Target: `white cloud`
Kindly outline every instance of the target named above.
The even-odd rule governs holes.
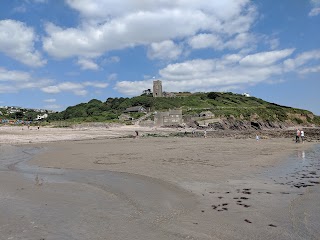
[[[18,82],[25,81],[29,81],[31,78],[30,74],[26,72],[18,71],[11,71],[0,67],[0,82],[3,81],[14,81]]]
[[[0,93],[9,93],[7,92],[14,93],[21,91],[19,90],[28,89],[35,89],[47,86],[52,83],[52,80],[48,79],[36,79],[32,77],[30,73],[21,71],[8,70],[0,67]]]
[[[46,61],[42,57],[39,51],[35,50],[34,44],[37,39],[37,37],[33,29],[27,26],[23,23],[18,21],[12,20],[0,20],[0,52],[2,52],[8,56],[26,65],[33,67],[37,67],[45,65]]]
[[[316,16],[320,14],[320,9],[318,6],[317,8],[313,8],[309,13],[309,16],[312,17]]]
[[[214,1],[210,2],[203,0],[187,0],[173,1],[167,0],[155,1],[151,1],[147,2],[143,1],[122,0],[121,2],[117,1],[109,0],[93,0],[89,1],[85,0],[67,0],[67,3],[73,8],[80,12],[85,18],[92,19],[100,19],[113,18],[119,16],[123,16],[129,14],[133,12],[152,12],[156,11],[160,9],[182,9],[186,10],[193,9],[197,9],[209,12],[215,15],[220,19],[225,21],[230,19],[236,17],[238,14],[248,2],[247,0],[234,0]]]
[[[116,63],[120,62],[120,57],[116,56],[112,56],[108,58],[107,58],[102,61],[102,64]]]
[[[45,27],[47,35],[43,41],[43,47],[49,54],[58,58],[66,58],[76,56],[90,58],[99,57],[104,53],[113,50],[117,50],[141,45],[150,46],[149,55],[156,58],[163,58],[162,50],[166,49],[168,42],[160,44],[161,42],[168,41],[183,40],[192,37],[200,32],[204,32],[226,36],[229,40],[235,39],[235,44],[230,43],[230,47],[238,48],[236,44],[240,43],[246,35],[250,28],[256,18],[256,10],[249,0],[228,0],[222,1],[192,0],[171,1],[167,0],[157,1],[137,1],[125,0],[121,1],[101,0],[94,0],[90,1],[82,0],[67,0],[67,4],[72,8],[79,11],[82,17],[82,22],[78,27],[72,28],[62,28],[49,22]],[[169,56],[173,58],[179,55],[179,51],[175,47],[176,52]]]
[[[136,82],[128,81],[123,81],[117,82],[116,86],[113,88],[119,92],[129,96],[133,96],[142,94],[142,91],[146,89],[151,88],[153,81],[151,80],[145,80],[141,81],[134,81]]]
[[[115,73],[113,73],[109,75],[107,79],[110,81],[113,81],[117,79],[118,75]]]
[[[221,50],[223,49],[223,42],[220,36],[212,34],[199,34],[189,39],[189,44],[193,49],[212,48],[218,49]]]
[[[27,3],[46,3],[49,1],[47,0],[23,0]]]
[[[19,89],[15,88],[15,86],[11,85],[5,85],[0,83],[0,93],[14,93],[19,91],[17,90]]]
[[[89,86],[97,88],[104,88],[108,87],[109,84],[108,83],[100,82],[84,82],[83,85],[85,86]]]
[[[41,89],[43,92],[50,93],[59,93],[61,91],[58,86],[46,86],[48,87],[44,87]]]
[[[295,58],[288,59],[284,62],[285,70],[288,71],[296,70],[301,66],[307,63],[307,62],[320,59],[320,49],[318,50],[314,50],[305,52],[300,54]]]
[[[51,103],[57,102],[56,101],[56,99],[45,99],[44,102]]]
[[[213,91],[220,91],[241,89],[247,86],[255,85],[262,82],[272,84],[279,81],[279,76],[282,82],[281,76],[286,73],[286,58],[293,53],[294,49],[285,49],[283,50],[257,53],[248,55],[240,54],[234,54],[226,55],[219,59],[197,59],[169,65],[159,71],[160,79],[163,79],[163,87],[164,91],[189,91],[193,92],[200,91],[204,92]],[[152,79],[137,81],[122,81],[117,83],[115,87],[116,90],[126,95],[138,95],[145,89],[152,87]],[[300,54],[295,59],[300,63],[310,63],[316,55],[317,51],[313,51]],[[305,69],[301,73],[319,72],[319,66]],[[294,72],[294,69],[289,70]]]
[[[277,49],[280,43],[279,39],[275,38],[273,38],[269,40],[270,47],[273,51],[274,49],[275,51],[276,47]]]
[[[77,64],[81,66],[81,69],[86,70],[98,70],[99,68],[99,66],[92,60],[91,59],[79,58],[77,62]]]
[[[83,96],[87,95],[88,91],[84,89],[77,89],[73,90],[73,92],[74,94],[79,96]]]
[[[230,38],[229,36],[222,36],[215,34],[199,34],[189,39],[188,44],[194,49],[212,48],[218,50],[228,49],[232,49],[233,50],[238,49],[254,44],[256,41],[256,37],[253,35],[246,32],[244,32],[236,35]]]
[[[246,65],[257,66],[263,66],[270,65],[274,63],[291,55],[295,49],[286,49],[277,51],[262,52],[246,56],[240,62],[240,64]]]
[[[310,0],[310,2],[313,7],[309,13],[309,16],[312,17],[316,16],[320,14],[320,0]]]
[[[89,87],[102,88],[106,88],[108,85],[108,83],[98,82],[92,82],[89,81],[82,83],[66,82],[60,83],[56,85],[52,85],[41,88],[42,91],[48,93],[54,94],[59,93],[64,91],[68,91],[73,93],[76,95],[83,96],[87,94],[89,92],[84,88]]]
[[[159,59],[163,60],[172,59],[176,59],[181,55],[182,51],[182,47],[180,46],[179,46],[172,41],[171,40],[168,40],[164,41],[156,43],[151,43],[148,50],[148,57],[151,59]]]
[[[207,60],[198,59],[194,60],[188,61],[181,63],[173,64],[169,64],[168,66],[163,69],[162,68],[159,72],[162,77],[166,79],[169,79],[177,81],[183,81],[187,79],[196,79],[203,76],[208,76],[213,72],[215,71],[216,67],[216,61],[214,60]]]
[[[44,106],[44,109],[51,110],[52,110],[62,109],[62,106],[60,105],[55,104],[52,104]]]
[[[76,83],[69,82],[65,82],[57,85],[55,85],[44,87],[41,90],[44,92],[54,94],[59,93],[63,91],[70,91],[74,93],[76,95],[86,95],[87,91],[84,89],[83,85]]]
[[[299,69],[299,73],[302,74],[317,73],[319,72],[320,74],[320,65],[318,65],[316,66],[310,67],[301,69],[300,71]]]
[[[88,81],[81,83],[67,82],[63,82],[55,85],[51,83],[55,82],[50,79],[33,78],[31,74],[27,72],[17,71],[11,71],[0,67],[0,93],[14,92],[18,92],[24,89],[39,89],[44,92],[54,94],[59,93],[64,91],[68,91],[81,96],[85,95],[89,92],[85,89],[88,87],[99,88],[104,88],[108,87],[109,83],[105,82],[92,81]],[[56,101],[56,99],[51,99],[53,98],[44,100],[46,102],[52,103]]]
[[[227,41],[226,42],[224,45],[224,48],[236,50],[236,49],[240,49],[256,43],[256,37],[252,34],[250,34],[246,32],[245,33],[241,33],[237,34],[234,38]]]

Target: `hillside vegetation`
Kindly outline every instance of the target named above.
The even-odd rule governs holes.
[[[117,121],[119,116],[126,108],[134,106],[143,106],[150,111],[163,111],[176,108],[181,108],[184,115],[195,116],[201,112],[209,110],[217,117],[233,117],[237,119],[250,120],[254,119],[266,121],[275,121],[282,122],[289,121],[300,124],[305,123],[316,124],[320,124],[320,117],[316,116],[310,111],[283,106],[273,103],[267,102],[261,99],[253,97],[247,97],[239,94],[229,93],[211,92],[209,93],[196,93],[187,95],[183,97],[163,98],[154,98],[149,95],[143,95],[131,98],[109,98],[104,102],[94,99],[88,102],[69,107],[65,110],[59,113],[54,113],[49,116],[49,120],[53,121],[58,120],[87,121],[87,122],[102,121]]]

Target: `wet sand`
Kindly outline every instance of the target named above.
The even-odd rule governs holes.
[[[1,145],[0,186],[0,239],[318,239],[320,209],[317,203],[320,198],[319,185],[320,167],[319,163],[320,147],[311,143],[296,144],[290,139],[271,139],[256,141],[252,139],[210,138],[161,138],[149,137],[137,139],[122,138],[57,142],[23,146]]]

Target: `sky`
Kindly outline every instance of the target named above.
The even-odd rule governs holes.
[[[162,80],[163,90],[169,92],[189,91],[193,92],[230,91],[236,93],[248,93],[252,96],[280,104],[309,110],[320,116],[320,0],[210,0],[25,0],[0,0],[0,106],[19,106],[29,108],[41,108],[60,111],[67,107],[94,99],[104,101],[110,97],[130,97],[140,95],[144,89],[152,88],[153,80]]]

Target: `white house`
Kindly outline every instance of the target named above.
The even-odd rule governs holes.
[[[48,116],[48,114],[45,114],[41,115],[37,115],[36,121],[37,120],[42,120],[47,118]]]
[[[250,97],[250,94],[246,93],[241,94],[246,97]]]

